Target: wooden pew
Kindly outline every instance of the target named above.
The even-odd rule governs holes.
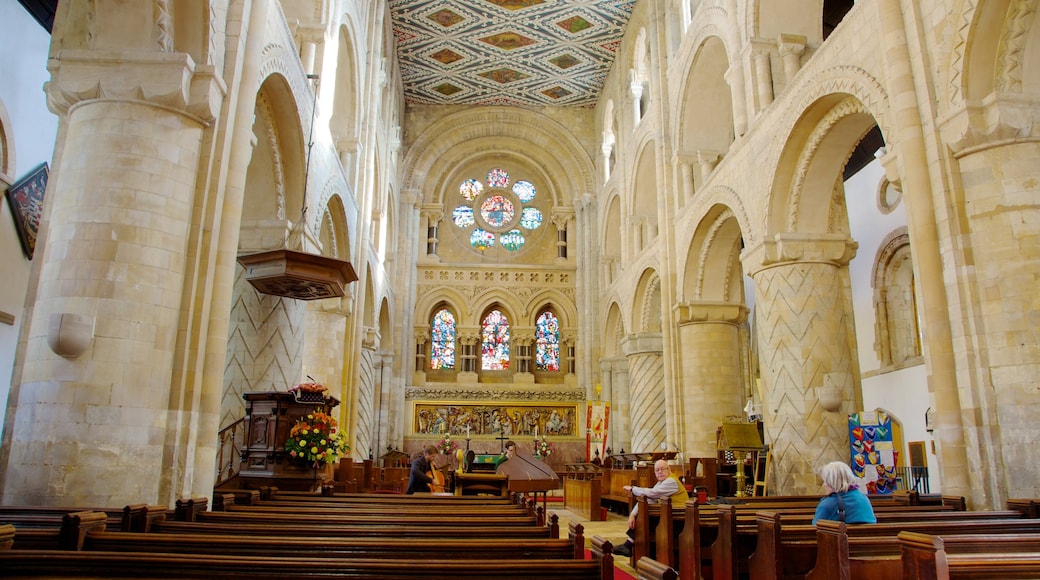
[[[982,552],[949,554],[947,546],[957,541],[953,537],[907,532],[901,532],[898,537],[901,547],[902,579],[933,580],[1002,578],[1040,578],[1040,556],[1035,537],[1018,537],[1008,534],[1001,534],[996,540],[980,538],[961,538],[962,542],[977,542],[991,548]]]
[[[755,578],[765,580],[806,576],[819,562],[819,530],[828,530],[831,522],[820,522],[815,526],[802,524],[781,526],[781,520],[786,521],[786,515],[774,512],[758,512],[755,533],[745,532],[745,536],[758,541],[748,564],[748,571]],[[1019,512],[1000,511],[990,512],[973,512],[924,513],[908,512],[909,521],[881,521],[877,524],[848,525],[845,532],[853,543],[886,537],[895,538],[900,531],[949,534],[1040,533],[1040,520],[1021,518],[1007,519],[1008,514],[1015,515]],[[714,578],[730,578],[732,571],[721,561],[717,564],[724,570]],[[824,539],[833,540],[829,534]],[[721,559],[725,556],[713,554]]]
[[[105,552],[9,550],[0,552],[0,569],[8,578],[78,578],[82,579],[124,577],[143,579],[163,578],[250,579],[261,577],[302,578],[347,578],[414,579],[417,575],[427,580],[456,580],[463,578],[525,579],[533,577],[558,580],[612,580],[614,567],[597,560],[532,560],[528,559],[464,560],[453,557],[436,560],[426,559],[357,559],[293,557],[252,557],[219,555]]]
[[[563,478],[564,500],[564,508],[590,521],[603,521],[602,510],[602,495],[603,471],[593,464],[573,464]]]
[[[419,526],[393,525],[331,525],[316,526],[303,523],[278,525],[278,535],[297,536],[348,537],[408,537],[441,538],[450,535],[457,537],[547,538],[559,538],[559,527],[557,514],[552,514],[549,526],[485,525],[473,524],[453,527],[423,525]],[[186,533],[260,535],[272,533],[270,524],[260,522],[242,523],[188,522],[167,521],[152,526],[152,531],[158,533]]]
[[[639,485],[640,470],[634,469],[603,468],[603,475],[601,481],[601,506],[626,516],[634,503],[632,497],[624,490],[624,486]]]
[[[246,511],[234,511],[230,512],[202,512],[193,520],[178,520],[220,523],[259,523],[273,526],[303,524],[315,526],[348,525],[356,526],[377,525],[424,525],[434,527],[455,527],[468,520],[486,525],[497,525],[538,526],[537,518],[524,514],[505,516],[494,515],[486,516],[477,513],[452,515],[449,519],[446,515],[415,512],[385,513],[381,514],[368,513],[355,517],[348,513],[307,513],[275,512],[265,513]]]

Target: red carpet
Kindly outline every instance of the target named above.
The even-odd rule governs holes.
[[[627,560],[627,557],[623,557],[615,556],[614,576],[615,580],[636,580],[636,578],[617,565],[617,560],[620,558]],[[585,560],[593,559],[590,550],[587,549],[585,551]]]

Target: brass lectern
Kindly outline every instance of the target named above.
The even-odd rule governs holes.
[[[736,497],[747,497],[745,486],[746,475],[744,465],[749,453],[761,450],[763,445],[756,423],[723,423],[718,447],[723,450],[728,450],[732,452],[737,464],[736,477]]]

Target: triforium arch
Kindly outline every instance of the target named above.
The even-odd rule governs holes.
[[[774,457],[771,487],[787,493],[809,493],[817,488],[816,470],[829,460],[841,460],[848,452],[847,414],[858,409],[862,400],[847,265],[855,254],[856,244],[850,239],[842,178],[845,162],[862,137],[876,124],[875,116],[855,97],[845,91],[824,95],[805,108],[790,134],[800,136],[785,142],[768,201],[765,240],[758,246],[745,250],[742,260],[755,282],[757,336],[761,344],[764,422]],[[839,405],[823,404],[826,389],[837,389]]]
[[[723,37],[713,35],[704,37],[689,65],[689,70],[684,76],[686,82],[680,95],[678,129],[675,133],[682,171],[683,201],[688,202],[693,198],[694,192],[701,188],[720,161],[727,153],[735,137],[733,97],[726,76],[729,69],[729,58]]]
[[[628,217],[629,240],[634,245],[636,255],[649,247],[658,236],[660,230],[658,206],[658,196],[662,194],[658,183],[656,147],[654,141],[647,139],[640,149],[632,176],[631,194],[628,200],[628,209],[625,213]]]
[[[631,400],[630,410],[631,424],[632,450],[638,452],[657,450],[662,443],[667,444],[668,426],[665,417],[671,416],[666,405],[665,379],[664,372],[663,315],[661,280],[657,270],[647,268],[641,275],[632,302],[631,318],[633,331],[624,338],[622,343],[623,351],[628,360]]]
[[[627,336],[624,311],[617,297],[613,296],[606,302],[607,306],[604,326],[601,331],[603,338],[601,356],[599,360],[600,385],[602,399],[611,403],[612,409],[612,424],[607,442],[615,451],[632,450],[631,429],[631,399],[629,365],[623,347]]]
[[[748,379],[745,362],[750,349],[747,322],[748,307],[744,302],[744,276],[739,257],[743,247],[741,228],[731,209],[722,205],[713,205],[697,225],[688,249],[684,270],[680,272],[681,290],[676,313],[679,396],[677,402],[679,421],[678,435],[683,449],[693,457],[715,456],[715,429],[726,417],[739,416],[744,405]]]

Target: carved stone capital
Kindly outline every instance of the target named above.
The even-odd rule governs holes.
[[[198,65],[185,53],[129,53],[114,51],[77,50],[61,50],[59,59],[51,59],[48,65],[52,78],[45,85],[49,109],[56,114],[65,115],[76,105],[88,101],[138,101],[169,109],[194,118],[201,124],[208,125],[214,121],[226,92],[226,85],[211,66]]]
[[[677,324],[682,325],[702,323],[724,323],[738,325],[744,323],[747,319],[749,309],[742,304],[723,302],[697,302],[693,303],[680,303],[673,308]]]
[[[1040,110],[1035,97],[1018,94],[993,93],[981,102],[967,103],[952,111],[941,120],[939,125],[944,138],[957,158],[979,151],[1017,142],[1040,140]]]
[[[663,351],[663,337],[661,333],[641,333],[626,336],[621,341],[621,347],[626,356],[630,356],[644,354],[656,354],[660,355]]]
[[[569,222],[575,218],[575,213],[573,208],[565,207],[554,207],[551,211],[551,215],[550,219],[554,226],[559,230],[565,230]]]
[[[859,244],[843,234],[819,234],[783,233],[776,235],[773,239],[764,241],[758,245],[745,250],[740,259],[746,272],[752,274],[766,268],[786,263],[826,263],[839,267],[847,265],[855,255]]]

